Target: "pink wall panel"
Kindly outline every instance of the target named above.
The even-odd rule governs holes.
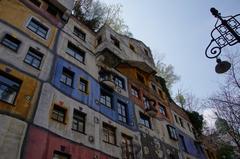
[[[24,159],[52,159],[54,151],[57,151],[65,153],[70,155],[71,159],[112,159],[112,157],[108,156],[107,155],[100,152],[84,146],[70,141],[45,130],[42,129],[34,126],[30,126],[29,128],[24,155]],[[61,151],[61,147],[65,147],[63,151],[63,148]],[[98,158],[93,157],[98,156]]]

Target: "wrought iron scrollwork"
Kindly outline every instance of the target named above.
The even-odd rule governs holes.
[[[214,28],[211,33],[211,40],[205,51],[205,53],[206,57],[211,58],[209,59],[216,58],[221,54],[222,48],[223,48],[228,45],[231,46],[232,46],[240,42],[239,37],[240,39],[240,24],[237,18],[240,18],[240,14],[238,14],[234,16],[225,17],[224,19],[219,15],[221,14],[215,13],[217,14],[216,17],[219,18],[222,23],[218,25],[218,20],[216,23]]]
[[[217,58],[221,53],[221,47],[216,46],[211,48],[209,52],[209,47],[211,46],[213,42],[216,42],[212,39],[208,46],[207,47],[205,51],[205,55],[209,58],[212,59],[213,58]]]

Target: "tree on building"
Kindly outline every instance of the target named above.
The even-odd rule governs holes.
[[[100,0],[77,0],[73,9],[73,14],[78,20],[82,22],[92,30],[95,31],[99,30],[104,24],[109,25],[112,29],[121,34],[123,34],[132,37],[132,33],[129,31],[129,27],[125,24],[124,20],[121,16],[121,12],[122,6],[119,4],[108,5],[99,1]]]
[[[200,101],[200,99],[193,94],[193,93],[185,91],[181,89],[179,89],[175,97],[176,104],[177,102],[182,108],[191,112],[192,111],[200,112],[204,107],[204,106]]]
[[[202,134],[205,123],[204,120],[203,115],[202,115],[195,111],[186,111],[195,131],[195,135],[200,136]]]
[[[165,79],[167,88],[170,89],[171,89],[172,85],[178,81],[180,80],[180,76],[179,76],[174,72],[174,68],[173,65],[169,64],[165,64],[162,59],[158,59],[156,62],[157,71],[157,75],[160,76]]]

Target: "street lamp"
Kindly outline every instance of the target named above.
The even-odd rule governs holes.
[[[221,53],[222,48],[223,48],[228,45],[231,46],[236,45],[234,44],[240,43],[240,24],[237,18],[240,18],[240,14],[233,16],[222,17],[218,10],[214,8],[211,8],[210,10],[213,16],[217,18],[217,21],[211,33],[211,40],[205,51],[205,53],[206,57],[212,59],[216,58],[217,64],[214,70],[218,73],[224,73],[228,71],[230,69],[231,65],[228,61],[223,61],[218,57]],[[218,23],[219,19],[221,23],[219,25]],[[208,48],[212,47],[211,48],[211,49]]]

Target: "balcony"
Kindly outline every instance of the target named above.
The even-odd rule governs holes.
[[[116,74],[109,70],[104,70],[100,69],[102,70],[99,72],[99,79],[100,83],[104,84],[105,85],[114,90],[116,87],[114,80],[114,75]]]
[[[110,51],[111,50],[105,49],[104,50],[100,52],[95,56],[97,56],[96,61],[97,59],[97,64],[99,67],[110,68],[114,68],[121,63],[122,59],[117,56]]]
[[[55,5],[60,9],[63,11],[67,11],[65,10],[70,11],[73,9],[74,5],[74,0],[52,0],[51,2]]]
[[[156,102],[153,100],[149,100],[148,103],[149,103],[148,107],[145,108],[146,113],[150,116],[153,117],[155,117],[157,115]]]

